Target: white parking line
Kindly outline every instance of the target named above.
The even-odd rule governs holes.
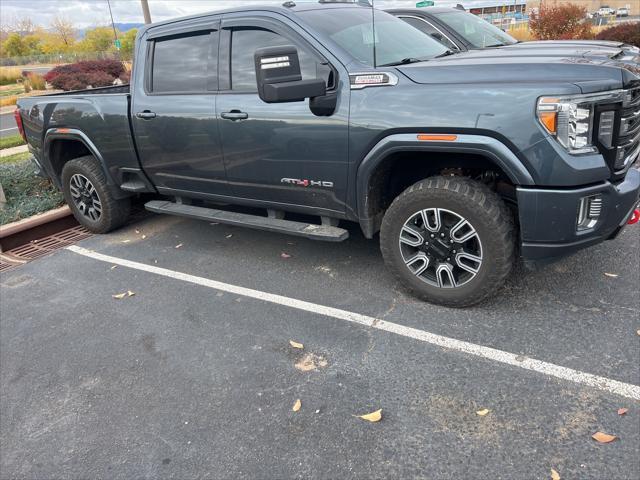
[[[14,128],[1,129],[0,132],[4,132],[14,130],[18,130],[18,127],[12,127]]]
[[[640,386],[626,383],[579,371],[531,358],[523,358],[512,353],[443,336],[364,315],[283,296],[243,287],[175,271],[102,254],[77,246],[68,246],[67,249],[75,253],[98,260],[187,282],[214,289],[338,319],[403,336],[448,349],[473,355],[479,357],[584,385],[636,400],[640,400]]]

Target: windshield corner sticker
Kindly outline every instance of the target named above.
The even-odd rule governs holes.
[[[333,188],[334,185],[333,182],[328,181],[316,180],[301,179],[289,178],[282,178],[281,183],[297,186],[308,187],[318,187]]]

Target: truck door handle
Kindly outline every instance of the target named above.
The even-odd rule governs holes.
[[[141,112],[136,113],[136,117],[142,119],[151,119],[156,117],[156,113],[146,110]]]
[[[242,112],[238,110],[232,110],[228,112],[222,112],[221,115],[222,118],[234,121],[239,120],[243,120],[248,118],[248,114],[244,112]]]

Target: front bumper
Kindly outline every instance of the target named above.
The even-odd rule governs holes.
[[[535,189],[518,187],[517,192],[521,242],[521,255],[525,261],[541,262],[550,261],[607,239],[615,238],[627,222],[638,202],[640,195],[640,171],[632,167],[627,173],[623,180],[614,184],[607,181],[596,185],[573,189]],[[578,232],[576,228],[578,211],[581,198],[599,194],[602,198],[602,210],[597,222],[593,228]]]

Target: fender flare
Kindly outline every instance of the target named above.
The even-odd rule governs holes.
[[[416,132],[391,134],[381,139],[368,153],[358,167],[356,178],[356,196],[357,214],[363,232],[367,238],[371,238],[376,230],[375,219],[369,215],[368,210],[370,199],[368,193],[371,176],[378,166],[388,155],[398,152],[416,151],[433,152],[450,152],[469,153],[483,155],[493,162],[504,171],[514,185],[535,185],[533,178],[520,160],[512,150],[499,140],[490,136],[473,134],[458,134],[446,135],[434,134],[434,140],[419,140],[417,136],[425,134]],[[448,136],[452,139],[436,139]]]
[[[125,192],[119,189],[111,175],[104,159],[95,145],[85,133],[80,130],[72,128],[59,128],[50,128],[45,134],[43,145],[43,154],[46,164],[49,165],[53,174],[53,164],[50,157],[51,143],[56,139],[73,140],[78,141],[84,145],[89,151],[100,163],[107,182],[107,186],[114,194],[118,198],[129,196],[129,194],[123,195]],[[61,189],[61,179],[56,175],[52,175],[53,180],[57,185]]]

